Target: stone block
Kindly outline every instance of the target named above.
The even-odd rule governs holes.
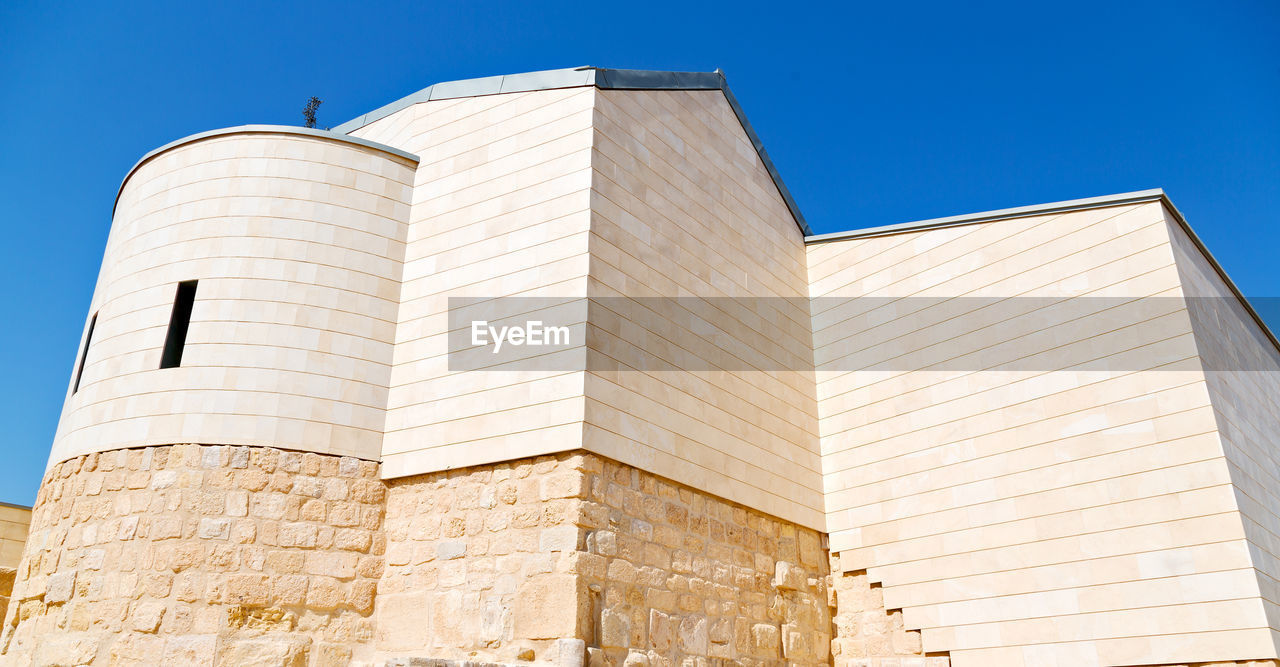
[[[164,603],[158,602],[148,602],[146,603],[136,603],[130,613],[130,620],[132,629],[145,633],[157,633],[166,610]]]
[[[202,518],[198,525],[197,534],[198,538],[207,539],[228,540],[230,532],[230,520],[223,518]]]
[[[431,634],[431,608],[429,595],[424,590],[410,593],[378,595],[375,607],[376,630],[375,643],[377,649],[387,651],[404,651],[417,649],[430,644]]]
[[[463,541],[443,541],[436,544],[436,558],[443,560],[450,560],[463,557],[467,551],[467,543]]]
[[[804,570],[786,561],[778,561],[775,565],[775,573],[773,581],[773,586],[781,590],[803,590],[807,588],[807,576]]]
[[[561,638],[556,641],[556,667],[584,667],[586,660],[586,646],[584,640],[575,638]]]
[[[678,648],[682,653],[694,655],[706,655],[708,651],[709,635],[707,618],[700,616],[685,616],[680,621],[678,629]]]
[[[264,638],[232,640],[221,655],[221,664],[232,665],[239,667],[307,667],[309,640],[262,637]]]
[[[579,538],[580,532],[577,526],[571,525],[543,528],[539,533],[539,550],[543,552],[560,551],[566,552],[578,550],[579,546]]]
[[[758,623],[751,627],[752,652],[757,656],[769,658],[778,657],[780,649],[780,635],[778,627],[770,624]]]
[[[69,571],[51,575],[47,578],[44,596],[45,603],[50,604],[67,602],[73,597],[77,571]]]
[[[210,665],[215,664],[216,654],[216,635],[183,635],[167,637],[165,642],[163,664],[168,665]]]
[[[545,574],[536,576],[520,585],[515,600],[513,612],[514,633],[518,637],[529,639],[551,639],[580,636],[579,632],[586,624],[588,602],[584,582],[578,577],[568,574]]]

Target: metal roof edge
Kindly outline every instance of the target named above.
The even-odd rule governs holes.
[[[1280,340],[1255,309],[1243,293],[1212,254],[1168,196],[1162,192],[1159,200],[1163,206],[1167,210],[1232,293],[1237,297],[1243,307],[1278,351],[1280,351]]]
[[[916,221],[883,226],[817,235],[806,236],[806,244],[889,235],[1032,216],[1155,201],[1166,198],[1162,189],[1151,189],[1096,197],[1055,202]]]
[[[614,69],[587,66],[575,68],[551,70],[437,83],[332,128],[334,132],[349,133],[420,102],[519,92],[590,86],[608,90],[720,90],[725,97],[800,230],[807,237],[812,231],[739,103],[728,87],[727,80],[722,71],[706,72],[690,72]]]
[[[156,156],[174,148],[201,140],[225,135],[258,133],[267,134],[282,134],[320,138],[373,149],[415,162],[420,162],[419,157],[402,150],[365,139],[312,128],[293,126],[250,124],[206,131],[190,135],[165,144],[146,153],[129,169],[118,187],[112,211],[113,215],[124,186],[132,175],[145,163]]]
[[[2,501],[0,501],[0,507],[6,507],[14,509],[25,510],[29,511],[33,509],[32,506],[28,506]]]

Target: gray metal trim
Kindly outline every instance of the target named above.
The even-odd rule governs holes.
[[[601,89],[626,90],[718,90],[722,91],[801,231],[807,237],[812,231],[742,108],[730,90],[723,72],[687,72],[609,69],[588,66],[568,69],[551,70],[437,83],[335,127],[334,132],[349,133],[420,102],[520,92],[591,86]]]
[[[23,510],[31,511],[33,507],[0,501],[0,506]]]
[[[324,130],[293,126],[266,125],[252,124],[212,130],[193,134],[168,143],[145,154],[127,172],[118,188],[112,211],[113,215],[124,186],[136,170],[152,158],[173,148],[214,137],[237,134],[249,134],[256,133],[293,135],[325,139],[369,148],[390,154],[416,163],[420,161],[418,156],[399,149],[361,138]]]
[[[849,231],[805,237],[806,245],[891,235],[1042,215],[1149,202],[1159,202],[1167,209],[1195,246],[1239,301],[1272,344],[1280,351],[1280,340],[1249,302],[1247,298],[1226,272],[1163,190],[1158,188],[1140,191],[1012,208]]]

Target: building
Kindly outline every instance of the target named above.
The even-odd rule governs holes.
[[[579,68],[437,84],[329,131],[249,125],[190,136],[148,153],[126,176],[0,643],[0,656],[12,664],[451,664],[996,666],[1063,665],[1277,664],[1279,545],[1278,345],[1162,192],[1148,191],[814,237],[721,75]],[[478,320],[507,325],[554,323],[569,334],[550,348],[513,344],[504,356],[464,336]]]
[[[16,571],[19,564],[30,523],[31,508],[0,502],[0,618],[5,614],[16,576]]]

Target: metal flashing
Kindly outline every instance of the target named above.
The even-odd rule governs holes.
[[[1277,350],[1280,351],[1280,340],[1262,318],[1162,189],[1157,188],[1145,190],[1095,197],[1004,209],[855,230],[805,237],[806,244],[816,244],[924,231],[950,227],[999,221],[1041,215],[1152,202],[1158,202],[1166,209],[1233,294]]]
[[[260,133],[265,134],[285,134],[325,139],[369,148],[390,154],[414,162],[420,162],[419,157],[402,150],[358,137],[353,137],[332,131],[293,126],[251,124],[206,131],[190,135],[168,143],[144,154],[127,172],[118,188],[113,208],[113,215],[121,193],[125,184],[137,169],[152,158],[173,148],[209,138],[228,135]]]
[[[738,102],[729,89],[723,72],[688,72],[610,69],[587,66],[575,68],[542,71],[437,83],[334,127],[334,132],[347,134],[417,103],[439,100],[576,87],[594,86],[600,89],[625,90],[721,90],[802,233],[808,237],[812,231]]]

